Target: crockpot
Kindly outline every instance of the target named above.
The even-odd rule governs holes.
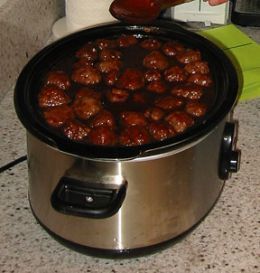
[[[232,63],[220,49],[206,39],[172,23],[158,21],[151,25],[128,25],[121,23],[106,25],[80,31],[55,42],[42,50],[28,63],[21,73],[16,84],[14,101],[17,115],[27,130],[29,185],[29,200],[34,215],[44,228],[56,238],[67,245],[90,254],[122,257],[127,255],[144,254],[175,240],[193,228],[208,214],[220,195],[225,182],[232,172],[236,172],[239,167],[240,152],[236,148],[237,125],[232,119],[232,111],[239,96],[238,76]],[[37,106],[37,93],[44,74],[66,55],[71,53],[88,41],[117,36],[123,33],[136,35],[140,37],[151,37],[176,39],[200,50],[209,64],[214,82],[215,94],[213,105],[203,120],[180,135],[159,142],[130,147],[99,146],[75,142],[52,132],[43,122]]]

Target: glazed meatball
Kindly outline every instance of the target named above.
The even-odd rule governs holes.
[[[119,137],[119,141],[121,145],[126,146],[131,146],[142,145],[150,142],[151,138],[149,133],[146,128],[138,126],[132,126],[124,129],[121,133]]]
[[[185,85],[181,86],[177,86],[172,88],[171,93],[176,96],[179,97],[187,98],[191,100],[198,100],[202,97],[203,93],[203,90],[201,86],[193,85]]]
[[[164,77],[166,81],[171,82],[179,83],[180,82],[184,82],[187,78],[186,73],[183,68],[182,68],[178,66],[174,66],[164,71]]]
[[[59,106],[48,108],[43,112],[44,117],[47,124],[53,127],[59,127],[63,126],[66,122],[74,118],[74,115],[72,109],[67,105],[63,105]]]
[[[103,61],[98,63],[97,66],[98,70],[103,73],[108,73],[112,71],[119,71],[122,65],[121,61],[117,60],[112,60],[108,61]]]
[[[81,119],[86,120],[95,115],[101,110],[102,106],[100,100],[97,99],[93,97],[91,97],[85,96],[87,97],[82,97],[74,101],[73,108],[76,115]]]
[[[98,145],[111,146],[115,145],[117,141],[117,137],[115,133],[110,127],[104,126],[100,126],[92,129],[88,135],[88,140],[91,144]]]
[[[126,101],[128,99],[129,95],[128,91],[124,90],[126,89],[114,88],[110,89],[112,90],[107,91],[106,96],[108,101],[112,103],[122,103]]]
[[[170,57],[175,56],[176,56],[178,52],[184,51],[185,49],[183,45],[179,43],[171,41],[164,43],[163,47],[162,45],[162,50],[165,55]]]
[[[172,127],[168,126],[170,125],[159,123],[151,123],[149,126],[149,131],[153,138],[158,141],[161,141],[173,136],[176,134]]]
[[[165,92],[167,88],[164,82],[160,80],[156,81],[154,81],[150,82],[147,86],[147,90],[153,93],[161,94]]]
[[[39,105],[41,108],[58,106],[60,105],[67,104],[69,103],[71,99],[70,98],[65,92],[66,91],[62,90],[55,86],[44,86],[39,93],[38,97],[38,101]]]
[[[125,34],[121,35],[117,40],[117,44],[118,42],[119,47],[127,47],[137,44],[138,41],[136,37],[132,35],[123,35]]]
[[[143,60],[143,65],[147,68],[152,69],[165,70],[169,65],[169,63],[166,57],[159,51],[152,51],[152,52],[145,56]]]
[[[71,84],[69,77],[64,71],[50,71],[52,72],[48,73],[46,80],[46,85],[52,85],[56,86],[61,89],[66,90],[68,90],[70,88]]]
[[[91,122],[91,126],[94,127],[107,126],[105,127],[115,128],[115,124],[116,125],[114,117],[112,113],[106,110],[102,110],[95,116]]]
[[[72,140],[78,141],[82,141],[83,140],[87,137],[89,132],[90,132],[90,128],[87,126],[77,121],[73,120],[74,121],[69,121],[63,128],[63,132],[66,137]]]
[[[208,87],[210,87],[212,85],[212,81],[210,76],[208,75],[196,73],[197,74],[193,74],[188,77],[188,81],[189,83],[193,83],[199,86]]]
[[[114,48],[118,45],[117,44],[115,40],[103,39],[97,39],[96,42],[97,47],[101,50],[105,49],[106,48]]]
[[[144,75],[146,81],[148,82],[157,81],[161,79],[161,74],[159,70],[151,69],[152,70],[147,70]]]
[[[186,112],[193,116],[197,117],[201,117],[204,116],[207,110],[207,109],[206,105],[202,103],[196,102],[190,101],[192,102],[188,102],[185,107]]]
[[[175,111],[177,112],[173,112],[167,116],[166,116],[165,120],[167,121],[170,126],[172,126],[177,133],[181,133],[194,124],[194,119],[189,115],[185,112],[179,111]]]
[[[157,107],[153,107],[148,109],[145,111],[145,117],[150,120],[154,121],[158,121],[162,120],[163,116],[164,118],[165,112],[163,110]]]
[[[201,55],[200,51],[196,50],[189,49],[182,52],[180,52],[176,55],[176,59],[181,63],[183,64],[187,64],[193,62],[200,61],[201,59]]]
[[[106,61],[117,60],[121,59],[122,55],[122,54],[119,50],[107,48],[103,49],[100,53],[100,56],[99,57],[101,61]]]
[[[90,88],[84,87],[82,88],[81,88],[76,91],[75,100],[81,99],[83,97],[90,97],[94,98],[98,100],[101,99],[101,93],[98,92]]]
[[[161,46],[161,42],[156,39],[150,38],[143,40],[140,44],[141,47],[148,50],[156,50],[160,48]]]
[[[104,75],[103,78],[104,82],[109,86],[111,86],[115,85],[119,77],[119,72],[116,70],[111,70],[111,71]]]
[[[119,88],[123,88],[129,90],[133,90],[131,91],[137,90],[143,87],[144,85],[144,77],[143,73],[139,70],[132,68],[127,68],[120,77],[117,83],[117,87]]]
[[[71,77],[74,82],[84,85],[93,85],[97,84],[102,80],[100,72],[96,68],[89,66],[87,67],[81,67],[74,69]]]
[[[125,111],[127,112],[122,112],[120,116],[121,116],[121,122],[123,125],[124,126],[145,126],[147,125],[147,121],[143,113],[139,112],[129,111]]]
[[[169,111],[175,109],[180,108],[184,103],[183,99],[171,96],[165,96],[155,101],[155,106],[156,106],[164,110]]]
[[[132,96],[133,103],[136,103],[134,104],[139,105],[146,104],[147,100],[148,100],[147,95],[146,93],[142,92],[136,92],[138,93],[134,93]]]
[[[86,59],[87,60],[92,62],[96,60],[98,56],[98,51],[96,47],[92,44],[90,43],[88,43],[82,47],[77,51],[76,52],[76,57],[81,59],[82,58]]]
[[[207,62],[205,61],[195,61],[197,62],[192,62],[185,65],[184,70],[190,74],[194,74],[198,73],[203,74],[208,74],[209,72],[209,67]]]
[[[91,66],[89,67],[94,67],[94,63],[84,58],[80,59],[73,64],[73,69],[77,69],[83,67],[87,67]]]

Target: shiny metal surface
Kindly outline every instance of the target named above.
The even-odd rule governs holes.
[[[173,238],[188,230],[206,215],[217,199],[224,184],[218,177],[219,152],[221,144],[224,121],[205,138],[195,145],[177,153],[158,158],[154,158],[143,160],[138,160],[103,162],[80,158],[72,155],[65,154],[48,146],[28,133],[29,194],[31,206],[39,221],[51,231],[63,238],[72,242],[94,248],[120,250],[137,248],[155,245]],[[50,197],[61,177],[68,174],[71,176],[84,181],[117,185],[126,181],[127,185],[126,197],[119,211],[111,217],[102,219],[94,219],[69,215],[58,212],[51,206]]]

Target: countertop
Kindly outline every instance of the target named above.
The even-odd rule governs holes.
[[[0,174],[0,272],[43,273],[48,272],[67,273],[65,272],[110,273],[132,272],[137,273],[201,273],[205,272],[212,273],[260,273],[260,243],[259,220],[260,210],[259,204],[260,182],[259,176],[260,156],[260,142],[259,138],[260,128],[260,99],[237,103],[235,110],[234,117],[240,121],[238,146],[242,151],[242,158],[240,171],[232,175],[231,179],[227,181],[221,196],[211,213],[202,221],[200,225],[179,242],[164,250],[148,256],[136,258],[119,260],[95,258],[78,253],[65,247],[53,239],[37,222],[31,212],[27,196],[28,186],[28,179],[26,162],[21,163]],[[26,146],[25,131],[16,116],[13,105],[13,90],[10,90],[0,103],[0,134],[1,138],[0,147],[1,153],[0,166],[26,154]]]

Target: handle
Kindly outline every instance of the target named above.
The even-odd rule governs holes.
[[[54,209],[62,213],[83,217],[94,218],[104,218],[109,217],[115,214],[120,208],[124,200],[126,193],[126,182],[121,185],[104,184],[99,183],[83,182],[79,180],[66,176],[61,178],[51,197],[51,203]]]
[[[240,165],[241,154],[240,150],[236,150],[237,133],[238,123],[236,122],[226,122],[223,134],[223,138],[220,152],[219,167],[219,177],[224,180],[226,180],[230,178],[231,177],[231,173],[238,172]]]

